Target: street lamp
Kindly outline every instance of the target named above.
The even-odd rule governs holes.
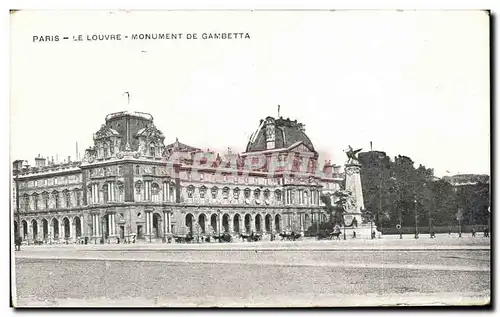
[[[414,201],[415,205],[415,239],[419,238],[418,237],[418,221],[417,206],[417,202],[418,204],[416,197]]]

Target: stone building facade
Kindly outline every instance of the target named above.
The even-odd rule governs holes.
[[[108,115],[100,129],[93,135],[94,145],[86,149],[84,158],[76,163],[69,160],[57,165],[49,158],[35,157],[35,166],[28,166],[22,161],[15,161],[13,171],[18,209],[14,217],[14,230],[27,240],[60,241],[88,237],[94,242],[102,237],[110,241],[134,235],[139,239],[154,240],[173,235],[182,235],[190,231],[200,235],[227,232],[233,235],[255,232],[268,239],[270,233],[287,231],[304,232],[313,222],[325,220],[320,195],[331,195],[340,188],[344,179],[339,167],[325,161],[322,171],[318,169],[318,156],[301,123],[287,119],[268,117],[260,122],[258,129],[252,136],[244,153],[223,155],[184,144],[178,141],[165,146],[163,133],[157,129],[150,114],[126,111]]]

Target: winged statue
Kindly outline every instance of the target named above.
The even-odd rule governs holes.
[[[345,151],[348,158],[348,164],[359,163],[357,155],[362,149],[362,148],[355,150],[349,145],[349,149]]]

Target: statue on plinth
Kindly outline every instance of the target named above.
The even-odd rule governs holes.
[[[357,155],[362,149],[362,148],[355,150],[349,145],[349,149],[345,151],[348,158],[347,164],[359,165],[359,161]]]

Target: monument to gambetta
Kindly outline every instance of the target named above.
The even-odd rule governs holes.
[[[362,167],[358,159],[357,155],[362,149],[353,150],[353,149],[350,145],[348,151],[346,151],[348,159],[345,165],[345,189],[350,195],[346,203],[344,216],[344,220],[347,230],[351,231],[351,235],[356,231],[356,237],[363,238],[371,238],[371,232],[375,231],[376,235],[379,236],[381,232],[378,232],[374,223],[373,224],[373,219],[363,219],[363,211],[365,210],[363,196],[360,172]]]

